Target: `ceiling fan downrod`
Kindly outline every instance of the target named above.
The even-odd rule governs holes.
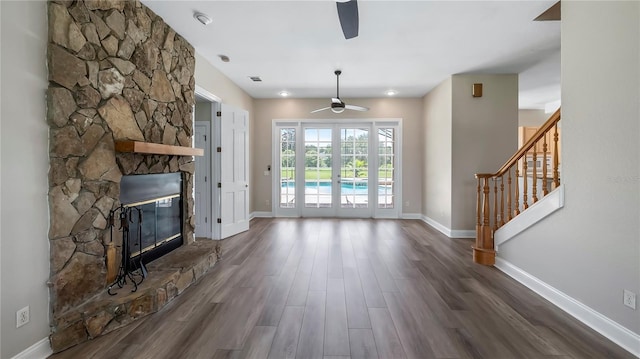
[[[366,111],[370,110],[366,107],[354,105],[350,105],[346,104],[340,99],[339,94],[339,77],[341,74],[341,70],[335,70],[334,73],[336,76],[336,97],[331,99],[330,106],[318,109],[311,111],[311,113],[314,113],[326,110],[330,110],[335,113],[342,113],[346,109],[358,111]]]

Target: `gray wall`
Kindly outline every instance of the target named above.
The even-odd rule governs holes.
[[[422,181],[425,188],[424,209],[423,214],[451,230],[464,231],[475,231],[476,216],[477,182],[474,173],[494,172],[510,158],[517,149],[518,105],[518,85],[517,74],[508,75],[455,75],[438,86],[424,97],[424,135],[426,140],[425,155],[425,176]],[[472,87],[474,83],[483,83],[483,96],[478,98],[472,97]]]
[[[565,186],[565,207],[500,247],[499,256],[636,333],[640,335],[640,312],[623,306],[622,299],[623,288],[640,294],[640,126],[639,122],[640,74],[640,2],[603,2],[562,2],[562,158],[562,181]]]
[[[273,177],[262,175],[272,160],[272,119],[288,119],[389,118],[402,118],[403,162],[402,184],[404,203],[401,212],[416,214],[421,213],[422,187],[421,183],[422,169],[422,162],[418,154],[422,153],[422,145],[424,140],[421,136],[422,100],[418,98],[396,98],[364,99],[360,98],[351,100],[345,98],[344,102],[365,106],[371,108],[369,112],[346,111],[341,114],[337,114],[327,111],[311,114],[311,110],[328,106],[330,99],[254,99],[254,109],[252,127],[252,155],[253,159],[252,176],[253,189],[251,211],[271,211],[271,206],[266,205],[266,200],[271,201],[272,186],[271,181]],[[409,205],[405,205],[408,199]]]
[[[208,102],[196,102],[195,109],[195,121],[199,121],[210,122],[212,121],[211,114],[211,109],[212,103]]]
[[[451,229],[451,218],[452,180],[451,182],[452,165],[452,81],[450,77],[424,96],[424,116],[423,137],[425,142],[423,154],[424,158],[423,191],[423,214],[446,227]]]
[[[507,75],[452,75],[452,136],[452,211],[453,215],[451,227],[454,230],[475,230],[476,221],[477,183],[474,174],[481,172],[495,172],[517,151],[518,104],[518,76],[514,74]],[[472,97],[471,90],[474,83],[483,83],[483,96],[478,98]]]
[[[49,277],[48,208],[47,198],[48,182],[48,126],[45,119],[45,93],[47,86],[46,56],[47,28],[46,3],[42,1],[0,1],[1,15],[1,103],[1,181],[0,212],[2,225],[0,230],[1,252],[1,347],[0,358],[10,358],[49,335],[49,310],[47,281]],[[30,305],[30,322],[21,328],[15,329],[16,311],[26,305]]]

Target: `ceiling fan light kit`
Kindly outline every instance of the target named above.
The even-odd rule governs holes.
[[[331,106],[322,108],[311,111],[311,113],[314,113],[330,109],[332,112],[337,114],[342,113],[346,109],[358,111],[368,111],[369,108],[361,106],[353,105],[349,105],[345,103],[340,99],[339,94],[339,77],[342,73],[341,70],[337,70],[333,73],[336,75],[336,97],[331,99]]]

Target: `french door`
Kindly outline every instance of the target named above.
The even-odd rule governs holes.
[[[280,216],[329,217],[385,217],[398,218],[400,213],[396,203],[400,203],[398,183],[399,172],[399,134],[397,122],[379,124],[374,121],[323,123],[311,122],[276,122],[274,128],[274,142],[279,144],[275,148],[274,161],[280,165],[274,176],[274,194],[275,214]]]

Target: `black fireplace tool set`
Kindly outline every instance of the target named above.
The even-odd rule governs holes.
[[[133,286],[132,292],[137,291],[138,287],[147,276],[147,271],[142,260],[142,225],[143,221],[142,210],[137,207],[126,207],[120,204],[120,207],[110,211],[109,220],[111,243],[113,243],[113,233],[115,229],[122,233],[122,238],[121,261],[115,281],[108,287],[107,291],[109,295],[116,295],[118,292],[112,291],[115,286],[122,288],[127,284],[128,279]],[[131,258],[131,249],[129,245],[131,238],[131,226],[134,222],[134,215],[137,215],[137,228],[133,228],[137,231],[139,254],[135,258]],[[119,220],[119,228],[116,228],[116,213]]]

